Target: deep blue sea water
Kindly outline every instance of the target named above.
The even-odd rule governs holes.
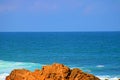
[[[4,77],[10,73],[10,71],[16,68],[24,68],[28,69],[32,71],[37,68],[41,69],[42,65],[45,65],[55,63],[61,63],[72,68],[76,67],[81,69],[86,72],[88,72],[95,75],[100,77],[104,77],[104,76],[109,78],[109,77],[113,78],[117,77],[120,78],[120,32],[0,32],[0,79],[2,79],[4,80]]]

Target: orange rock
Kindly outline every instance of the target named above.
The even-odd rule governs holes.
[[[43,66],[41,70],[37,69],[33,72],[28,71],[30,70],[20,69],[16,69],[11,72],[9,76],[6,77],[6,80],[101,80],[93,75],[87,73],[81,72],[83,71],[77,68],[73,68],[75,69],[70,70],[70,68],[67,68],[69,67],[62,65],[64,64],[59,64],[58,63],[51,65]]]

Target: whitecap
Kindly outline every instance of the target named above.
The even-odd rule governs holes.
[[[99,80],[107,80],[105,79],[110,80],[119,80],[120,78],[116,76],[115,77],[111,77],[108,75],[104,75],[106,76],[96,76],[101,79]]]
[[[7,73],[3,73],[1,74],[0,75],[0,80],[5,80],[6,76],[10,75]]]
[[[103,65],[98,65],[95,67],[102,68],[106,66]]]

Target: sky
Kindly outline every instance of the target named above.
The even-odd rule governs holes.
[[[39,32],[60,31],[120,31],[120,0],[0,0],[0,32],[30,32]]]

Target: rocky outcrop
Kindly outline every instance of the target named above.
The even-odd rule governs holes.
[[[6,77],[6,80],[100,80],[100,79],[91,74],[86,73],[81,70],[77,68],[72,69],[72,70],[66,66],[62,65],[64,64],[59,64],[58,63],[51,65],[43,66],[41,70],[36,69],[34,72],[28,71],[30,70],[20,69],[16,69],[11,72],[9,76]]]

